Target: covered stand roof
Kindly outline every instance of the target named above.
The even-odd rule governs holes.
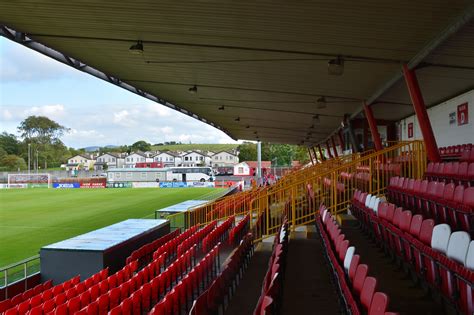
[[[413,110],[401,74],[402,63],[421,68],[417,72],[427,105],[431,105],[472,88],[474,80],[474,40],[473,5],[471,0],[435,1],[422,0],[381,1],[365,0],[359,1],[323,0],[300,3],[276,1],[243,2],[229,1],[225,2],[205,1],[193,2],[159,1],[72,1],[33,0],[0,2],[1,34],[64,62],[213,125],[236,139],[258,140],[282,143],[313,144],[322,141],[338,129],[345,113],[355,117],[361,112],[363,99],[373,103],[376,118],[397,120],[411,114]],[[328,75],[328,60],[341,60],[345,66],[342,75]],[[132,54],[128,49],[140,40],[143,47],[143,54]],[[326,107],[320,108],[316,101],[324,96]],[[52,48],[61,54],[55,54],[41,45]]]

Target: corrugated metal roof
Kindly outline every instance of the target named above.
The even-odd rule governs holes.
[[[277,142],[300,143],[304,138],[316,143],[324,139],[339,126],[344,114],[359,110],[362,99],[368,98],[385,82],[400,70],[401,63],[407,62],[473,2],[464,0],[442,1],[385,1],[365,0],[361,1],[321,0],[301,3],[266,1],[248,3],[231,1],[226,2],[202,1],[198,2],[154,1],[73,1],[31,0],[0,3],[0,20],[7,26],[26,33],[35,40],[154,95],[161,97],[222,127],[235,138]],[[472,70],[461,74],[448,68],[420,69],[420,82],[429,89],[428,101],[464,88],[472,77]],[[467,65],[472,61],[473,30],[471,24],[427,58],[427,62]],[[376,118],[397,119],[412,113],[411,106],[379,103],[375,107]],[[338,56],[345,56],[345,70],[343,76],[332,76],[327,74],[327,61]],[[380,98],[396,102],[409,103],[405,90],[397,85]],[[137,40],[143,40],[144,55],[131,55],[128,50]],[[314,101],[321,96],[326,96],[329,105],[324,109],[317,109]],[[197,94],[188,94],[188,88],[195,85],[199,88]],[[313,116],[317,114],[320,122],[315,125]]]

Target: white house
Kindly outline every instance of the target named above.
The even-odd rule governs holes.
[[[216,153],[211,157],[212,161],[212,166],[221,167],[227,167],[232,166],[240,162],[238,156],[232,153],[225,151],[221,151]]]
[[[234,171],[233,175],[236,176],[246,176],[251,175],[250,172],[251,171],[249,166],[246,162],[242,162],[235,165],[234,166]]]
[[[211,164],[211,159],[212,158],[207,155],[194,151],[189,152],[182,155],[182,166],[197,166],[201,165],[210,166]]]
[[[181,164],[182,158],[179,154],[172,152],[161,152],[153,157],[154,162],[162,162],[164,166],[165,167],[174,166],[178,166]]]
[[[147,161],[147,158],[143,153],[139,152],[134,152],[136,153],[132,153],[125,158],[125,168],[134,168],[136,164],[136,163],[140,163],[151,162],[154,160],[151,158],[151,161]]]
[[[125,158],[121,157],[119,153],[105,153],[101,155],[100,155],[96,158],[95,169],[104,169],[103,165],[107,163],[107,168],[121,168],[123,167],[125,162]]]
[[[79,170],[81,169],[88,170],[94,167],[95,161],[92,157],[85,155],[80,154],[72,157],[68,159],[68,163],[66,165],[66,169],[67,171],[74,170]]]

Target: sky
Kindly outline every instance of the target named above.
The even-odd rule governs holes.
[[[4,38],[0,36],[0,132],[4,131],[18,135],[17,127],[22,120],[31,115],[46,116],[71,130],[60,139],[69,147],[80,148],[88,146],[96,146],[131,144],[139,140],[144,140],[153,144],[168,141],[180,141],[184,143],[236,143],[231,138],[222,132],[206,124],[180,113],[77,70]]]

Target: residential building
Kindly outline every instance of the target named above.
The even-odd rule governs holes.
[[[180,166],[182,161],[182,158],[178,153],[174,152],[169,151],[165,152],[162,152],[158,154],[153,157],[155,163],[156,162],[162,162],[164,166],[165,167]]]
[[[136,163],[140,163],[147,162],[147,156],[140,152],[134,152],[127,156],[125,159],[124,167],[127,168],[134,168],[136,164]],[[154,161],[153,160],[152,157],[150,162]]]
[[[202,165],[206,166],[210,166],[211,164],[211,157],[205,154],[195,151],[191,151],[182,155],[182,166],[202,166]]]
[[[234,176],[256,176],[257,174],[258,161],[245,161],[234,165]],[[262,175],[264,175],[270,170],[271,166],[271,161],[262,161],[261,163],[262,171]]]
[[[122,154],[118,153],[103,153],[105,154],[99,155],[96,159],[96,161],[94,167],[97,170],[103,170],[106,163],[107,167],[108,168],[120,168],[124,166],[125,162],[125,158],[120,155]]]
[[[68,159],[68,163],[66,165],[66,169],[67,171],[76,170],[88,170],[93,168],[95,163],[95,161],[91,156],[80,154],[72,157]]]
[[[221,151],[216,153],[211,157],[212,161],[212,166],[215,167],[225,167],[232,166],[240,162],[239,161],[238,155],[236,155],[230,152],[226,151]]]

